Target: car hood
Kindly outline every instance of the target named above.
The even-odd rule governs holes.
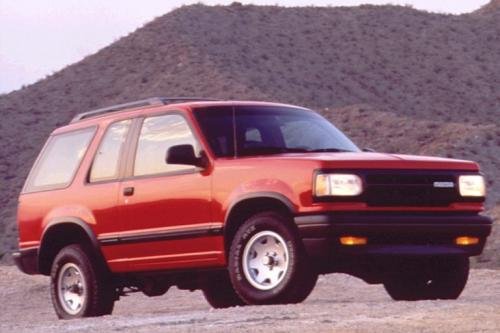
[[[301,160],[318,161],[324,168],[345,169],[359,168],[366,169],[423,169],[446,170],[455,170],[478,171],[479,167],[477,163],[471,161],[445,158],[426,156],[381,153],[375,152],[343,152],[341,153],[309,153],[280,155],[281,158]]]

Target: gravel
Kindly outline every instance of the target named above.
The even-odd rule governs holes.
[[[124,297],[116,305],[113,315],[104,317],[66,321],[57,320],[50,302],[47,277],[24,275],[11,266],[0,266],[0,332],[141,332],[260,332],[264,330],[272,332],[380,332],[500,332],[500,270],[475,269],[471,271],[468,285],[459,300],[447,301],[393,302],[380,285],[369,285],[358,279],[342,274],[322,276],[312,294],[304,303],[296,305],[250,306],[218,310],[210,308],[200,292],[181,291],[173,288],[164,296],[149,298],[139,293]]]

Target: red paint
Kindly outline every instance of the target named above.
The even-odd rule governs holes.
[[[147,108],[138,110],[121,112],[79,122],[56,129],[53,134],[98,125],[99,129],[83,159],[76,175],[68,188],[50,191],[21,194],[19,203],[18,218],[21,249],[38,245],[48,222],[55,217],[66,216],[76,217],[88,223],[98,239],[113,236],[117,237],[135,234],[224,225],[229,208],[242,197],[257,192],[274,192],[286,197],[293,205],[296,213],[339,211],[466,211],[477,212],[483,209],[482,203],[456,203],[446,207],[371,207],[359,202],[327,203],[315,203],[312,199],[313,170],[320,169],[419,169],[478,171],[478,166],[475,162],[439,158],[375,153],[315,153],[287,154],[259,157],[215,159],[208,146],[191,112],[191,105],[245,104],[241,102],[198,102]],[[173,111],[181,111],[189,120],[209,159],[209,166],[200,172],[177,175],[147,177],[95,184],[87,184],[86,178],[101,137],[109,123],[119,120]],[[204,237],[102,246],[103,253],[112,271],[118,272],[157,269],[222,266],[226,264],[223,237]],[[123,196],[124,187],[134,187],[135,191],[132,196]]]

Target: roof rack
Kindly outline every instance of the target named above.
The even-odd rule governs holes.
[[[81,120],[95,117],[102,116],[108,113],[113,112],[123,111],[135,108],[146,106],[152,106],[165,105],[175,103],[193,101],[217,101],[217,99],[202,98],[184,97],[154,97],[126,103],[114,105],[107,107],[93,110],[77,114],[69,123],[73,123]]]

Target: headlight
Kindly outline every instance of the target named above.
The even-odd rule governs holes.
[[[484,197],[486,191],[485,186],[485,182],[483,176],[479,175],[461,175],[458,180],[459,186],[459,191],[461,196],[468,197]]]
[[[314,192],[315,196],[319,197],[326,196],[356,196],[362,193],[363,189],[362,181],[360,177],[356,175],[352,174],[317,174],[315,181],[315,188]]]

